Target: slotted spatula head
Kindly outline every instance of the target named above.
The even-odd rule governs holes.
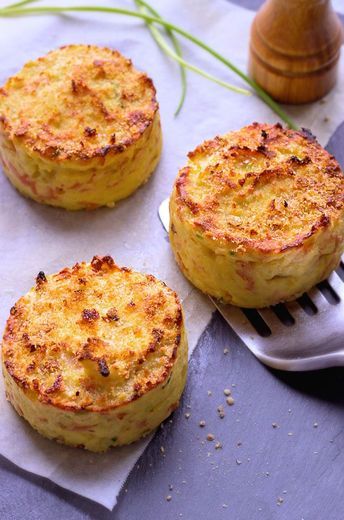
[[[332,273],[327,281],[323,282],[296,301],[263,309],[243,309],[230,305],[223,304],[216,300],[211,298],[216,307],[227,322],[257,358],[266,365],[280,370],[299,371],[311,370],[335,366],[344,366],[344,256],[337,271]],[[169,224],[169,198],[160,203],[159,216],[164,227],[168,232]]]

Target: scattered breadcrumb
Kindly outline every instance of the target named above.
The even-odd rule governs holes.
[[[223,352],[225,355],[229,353],[229,349],[227,348],[225,348]]]
[[[225,417],[224,409],[222,405],[221,405],[217,407],[217,411],[219,415],[219,416],[221,419]]]
[[[215,449],[221,449],[222,448],[222,444],[219,442],[218,441],[215,445]]]
[[[166,496],[166,501],[171,501],[172,500],[172,496],[171,495],[167,495],[169,496]]]
[[[204,420],[202,420],[199,422],[199,426],[201,427],[205,427],[206,423]]]
[[[206,438],[208,441],[212,441],[216,438],[215,437],[212,433],[208,433]]]
[[[186,419],[189,419],[191,415],[190,413],[185,413],[185,415],[184,415]]]
[[[231,406],[232,405],[233,405],[235,401],[234,400],[232,396],[228,396],[230,397],[227,397],[226,401],[227,405]]]
[[[224,395],[229,396],[231,395],[231,390],[227,388],[225,389],[224,390]]]
[[[208,396],[211,396],[212,395],[212,391],[210,390],[207,391]]]

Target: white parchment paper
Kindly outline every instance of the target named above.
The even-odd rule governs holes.
[[[60,45],[71,43],[88,43],[114,47],[132,59],[137,68],[147,71],[155,83],[160,101],[164,139],[164,148],[161,162],[151,180],[135,194],[112,209],[72,213],[39,205],[20,196],[0,173],[0,280],[1,284],[0,327],[2,331],[10,308],[19,297],[32,286],[35,275],[41,270],[50,273],[81,260],[90,260],[94,254],[111,254],[119,264],[155,274],[177,291],[184,303],[191,353],[213,310],[209,301],[189,285],[179,272],[173,260],[166,237],[157,216],[158,204],[169,194],[177,170],[185,161],[186,153],[203,140],[250,123],[254,120],[276,122],[276,116],[255,96],[249,98],[230,92],[190,73],[188,79],[189,89],[184,109],[178,118],[173,117],[180,90],[178,68],[159,51],[140,21],[109,14],[68,15],[7,19],[0,19],[0,83],[18,70],[27,60],[35,58]],[[2,382],[0,382],[0,453],[21,468],[48,478],[61,486],[100,503],[110,509],[115,505],[118,493],[131,469],[150,439],[146,439],[128,447],[113,450],[106,454],[96,455],[58,445],[41,437],[17,416],[5,399]],[[224,0],[151,0],[165,17],[197,35],[245,69],[247,57],[249,29],[254,13],[235,6]],[[324,145],[343,118],[344,95],[343,82],[339,82],[323,104],[294,108],[290,112],[300,125],[311,128]],[[185,41],[184,48],[187,59],[236,84],[242,83],[225,68]],[[102,0],[101,5],[119,5],[134,8],[130,0],[114,2]],[[340,75],[343,79],[344,63],[342,58]],[[40,3],[62,5],[62,1]],[[83,0],[82,4],[93,3]]]

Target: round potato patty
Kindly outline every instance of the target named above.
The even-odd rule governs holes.
[[[310,132],[305,130],[297,131],[282,128],[281,124],[271,125],[254,123],[242,129],[205,142],[188,155],[188,164],[178,172],[170,203],[170,240],[177,261],[185,276],[202,291],[227,303],[245,307],[263,307],[294,299],[328,276],[338,263],[344,247],[344,176],[336,160],[320,146]]]
[[[81,263],[48,276],[41,272],[37,276],[35,286],[13,306],[10,312],[3,339],[2,358],[7,397],[18,413],[43,435],[59,442],[96,451],[103,451],[110,447],[130,443],[152,431],[176,408],[185,384],[187,369],[187,345],[181,305],[175,293],[154,277],[118,267],[110,256],[93,258],[91,263]]]
[[[116,51],[91,45],[68,45],[53,51],[43,57],[28,63],[0,89],[0,163],[12,184],[23,194],[39,202],[72,210],[81,209],[93,209],[100,206],[113,206],[115,202],[131,194],[148,179],[158,163],[161,150],[161,128],[156,93],[152,80],[134,68],[131,61]]]

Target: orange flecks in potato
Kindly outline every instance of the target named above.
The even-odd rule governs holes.
[[[156,93],[152,80],[144,73],[137,71],[130,61],[117,51],[90,45],[68,45],[53,51],[41,58],[27,63],[22,70],[5,83],[0,98],[0,161],[6,174],[18,190],[39,202],[72,209],[92,209],[101,205],[108,205],[128,195],[149,178],[159,159],[161,144],[161,134]]]
[[[344,176],[336,160],[323,149],[309,132],[284,129],[279,125],[255,124],[205,142],[189,153],[187,165],[181,169],[175,183],[171,201],[171,243],[181,269],[199,288],[230,303],[247,306],[263,306],[295,297],[328,275],[338,261],[343,248]],[[301,268],[294,267],[293,262],[299,263]]]
[[[187,352],[181,306],[175,293],[154,277],[118,267],[110,256],[97,256],[89,263],[80,263],[52,275],[39,274],[35,287],[19,300],[11,310],[4,335],[2,350],[6,385],[13,405],[21,409],[25,418],[45,435],[52,437],[52,431],[38,421],[35,412],[41,405],[40,412],[52,429],[56,429],[66,442],[75,445],[81,444],[90,449],[104,449],[110,445],[131,442],[144,433],[135,427],[136,417],[147,422],[146,433],[158,425],[170,412],[170,405],[179,397],[185,383]],[[98,433],[86,439],[87,429],[80,428],[86,420],[99,426],[93,427]],[[124,413],[120,428],[112,413],[118,407]],[[67,433],[60,431],[60,425],[68,417]],[[106,428],[117,438],[116,442],[110,440]],[[107,425],[108,416],[114,418],[111,427]],[[74,435],[67,435],[70,428]],[[152,312],[147,312],[150,304]]]

